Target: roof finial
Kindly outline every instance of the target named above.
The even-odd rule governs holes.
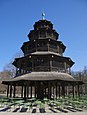
[[[42,12],[42,20],[46,19],[45,18],[45,14],[46,13]]]

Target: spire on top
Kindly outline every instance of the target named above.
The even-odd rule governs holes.
[[[46,19],[45,18],[45,14],[46,13],[42,12],[42,20]]]

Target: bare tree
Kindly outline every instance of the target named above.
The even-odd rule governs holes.
[[[84,93],[85,94],[87,94],[87,67],[86,65],[82,71],[74,72],[76,71],[72,72],[72,75],[75,79],[80,80],[81,80],[85,83],[80,87],[80,91]]]
[[[11,79],[10,78],[10,72],[0,72],[0,94],[2,94],[6,92],[6,87],[7,89],[6,85],[2,84],[2,81],[7,80]]]
[[[23,56],[23,54],[21,50],[20,51],[16,53],[10,62],[6,65],[5,66],[3,69],[3,72],[10,72],[10,77],[14,77],[16,74],[16,67],[12,64],[15,58],[19,58]]]

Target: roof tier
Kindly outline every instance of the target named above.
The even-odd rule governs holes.
[[[53,23],[52,25],[51,21],[45,20],[40,20],[36,22],[35,21],[34,28],[36,30],[37,30],[41,28],[46,28],[53,29]]]
[[[53,25],[50,21],[44,20],[40,20],[36,22],[35,22],[34,26],[34,30],[31,30],[28,35],[29,40],[43,39],[49,38],[52,39],[57,40],[59,35],[56,31],[56,30],[53,29]]]
[[[60,41],[58,41],[47,38],[48,39],[39,39],[26,42],[24,42],[21,48],[25,56],[26,55],[30,53],[32,53],[36,51],[49,51],[47,50],[52,51],[53,51],[57,53],[61,53],[61,56],[63,54],[66,48],[66,46]]]
[[[1,83],[8,85],[6,84],[11,84],[9,83],[14,84],[15,83],[16,84],[17,82],[17,85],[23,85],[23,83],[27,83],[24,85],[28,85],[26,84],[28,83],[23,81],[29,81],[27,82],[32,81],[39,81],[37,82],[41,81],[39,82],[44,81],[64,81],[65,82],[75,84],[73,83],[77,84],[75,83],[79,84],[77,83],[82,84],[84,83],[81,81],[79,81],[75,79],[70,75],[66,73],[52,72],[32,72],[27,74],[26,74],[13,78],[9,80],[4,81]]]
[[[28,62],[24,60],[30,60],[31,62],[31,58],[33,61],[33,57],[35,61],[35,56],[37,58],[38,57],[42,57],[40,56],[44,57],[43,56],[48,58],[53,57],[51,58],[56,58],[58,60],[62,62],[65,62],[69,64],[71,68],[74,63],[69,57],[66,57],[60,56],[60,54],[52,52],[34,52],[32,53],[25,56],[26,57],[15,58],[15,61],[13,63],[14,66],[19,67],[20,65],[19,63],[23,64],[21,63],[24,62]],[[19,66],[18,66],[18,65],[19,65]]]
[[[71,81],[75,81],[75,79],[70,75],[66,73],[52,72],[32,72],[27,74],[26,74],[13,78],[10,80],[9,81],[9,82],[12,81],[27,80],[32,81],[44,81],[57,80]]]

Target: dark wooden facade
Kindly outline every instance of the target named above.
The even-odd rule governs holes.
[[[7,96],[10,95],[8,96],[12,97],[12,88],[13,90],[13,97],[15,97],[16,93],[16,86],[21,86],[21,97],[28,98],[34,97],[42,99],[45,97],[50,98],[57,98],[58,96],[60,97],[61,95],[64,96],[67,94],[68,94],[68,87],[71,86],[72,86],[72,93],[74,98],[75,90],[74,86],[78,86],[78,96],[79,94],[79,86],[80,82],[79,81],[75,81],[73,77],[67,75],[70,74],[70,69],[74,63],[69,57],[64,57],[63,54],[66,48],[66,47],[62,42],[58,40],[59,36],[59,34],[53,29],[53,25],[50,21],[44,20],[40,20],[37,22],[35,22],[33,31],[32,29],[28,35],[29,40],[28,42],[24,42],[21,48],[24,54],[24,57],[18,58],[17,57],[13,63],[14,66],[16,66],[16,74],[15,78],[10,81],[3,81],[3,85],[4,84],[8,85],[7,92]],[[36,72],[36,74],[32,74],[35,72]],[[39,78],[37,77],[38,75],[39,77]],[[57,74],[60,73],[62,74]],[[43,80],[42,78],[43,75]],[[52,72],[52,76],[51,74]],[[40,74],[42,75],[39,75]]]

